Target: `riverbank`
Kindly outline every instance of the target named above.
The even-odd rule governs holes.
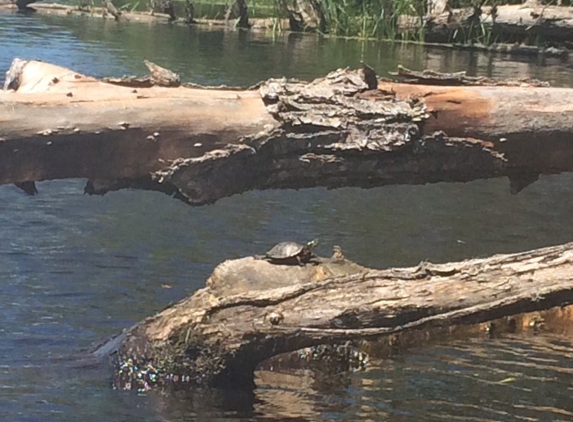
[[[351,188],[253,191],[225,199],[212,206],[192,207],[154,192],[123,190],[100,196],[83,195],[86,180],[71,179],[38,183],[39,195],[31,197],[11,185],[1,186],[2,214],[0,254],[0,307],[2,314],[2,419],[17,422],[64,420],[136,422],[219,420],[225,422],[283,420],[332,420],[343,422],[399,418],[413,420],[465,418],[496,419],[496,415],[510,415],[516,419],[550,420],[573,410],[569,398],[570,334],[563,330],[536,330],[492,338],[483,331],[481,336],[415,347],[392,358],[372,359],[368,370],[322,378],[305,369],[293,371],[256,371],[255,390],[196,390],[188,392],[137,394],[112,390],[108,369],[69,369],[70,355],[130,326],[203,287],[214,267],[224,260],[262,253],[281,240],[321,239],[317,254],[330,254],[330,245],[340,244],[348,257],[370,267],[412,266],[423,260],[442,262],[526,250],[569,242],[573,237],[569,221],[573,204],[573,174],[565,173],[541,178],[518,195],[509,195],[507,179],[491,179],[465,183],[441,183],[422,186],[390,186],[366,190]],[[414,69],[432,68],[447,72],[464,71],[479,76],[544,78],[561,86],[570,84],[570,72],[555,60],[499,60],[496,56],[449,50],[437,51],[409,45],[350,41],[291,33],[271,38],[270,33],[148,24],[118,25],[112,21],[43,16],[35,18],[0,14],[0,40],[0,67],[4,73],[13,57],[38,58],[98,77],[143,74],[145,58],[182,73],[182,80],[211,85],[249,86],[261,80],[281,76],[310,80],[338,67],[356,66],[361,56],[384,76],[399,63]]]
[[[426,28],[425,36],[413,37],[401,35],[398,40],[402,43],[410,43],[441,48],[491,53],[505,55],[535,57],[555,57],[566,59],[569,54],[569,38],[573,38],[573,25],[569,34],[562,22],[554,23],[558,28],[552,38],[563,36],[563,43],[557,43],[529,45],[524,42],[500,43],[488,43],[493,33],[488,38],[478,37],[478,41],[453,36],[466,26],[466,22],[459,19],[454,22],[449,22],[447,16],[436,16],[423,23],[416,17],[399,19],[399,30],[403,35],[413,28],[419,28],[421,24]],[[174,21],[168,14],[143,12],[135,10],[122,10],[116,23],[133,22],[187,26],[191,25],[207,29],[212,28],[217,29],[279,33],[291,32],[292,22],[285,18],[249,18],[249,29],[238,28],[235,20],[196,18],[190,24],[185,18],[177,17]],[[105,8],[99,7],[82,8],[54,3],[33,3],[29,12],[19,12],[15,5],[3,0],[0,3],[0,13],[35,13],[45,15],[65,16],[70,18],[103,19],[112,22],[116,21],[112,15],[108,14]],[[359,36],[342,36],[334,34],[320,33],[322,37],[347,39],[348,40],[359,39],[367,41],[390,41],[387,39],[363,34]],[[524,21],[522,16],[518,26],[531,32],[539,20],[531,22]],[[570,8],[562,7],[552,15],[553,20],[558,19],[554,16],[558,11],[562,21]],[[517,9],[513,6],[503,6],[510,15],[515,12],[522,13],[523,7]],[[506,26],[511,26],[515,33],[515,28],[508,17]],[[531,9],[529,16],[539,15]],[[544,32],[548,35],[547,25],[544,25]],[[499,25],[495,24],[495,30],[499,32]],[[487,24],[487,17],[483,22]]]

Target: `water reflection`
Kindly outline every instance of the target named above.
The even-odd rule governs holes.
[[[564,343],[562,339],[547,335],[542,337],[532,336],[491,340],[477,339],[451,343],[418,351],[401,358],[381,361],[366,371],[352,374],[325,375],[321,378],[311,371],[305,370],[286,372],[258,371],[256,375],[257,389],[253,391],[198,390],[173,392],[169,394],[148,393],[145,399],[159,420],[179,421],[210,420],[266,420],[287,421],[344,420],[441,421],[464,420],[501,421],[532,420],[570,420],[573,415],[569,385],[573,369],[569,362],[571,358],[571,343]]]
[[[571,420],[571,346],[568,334],[529,336],[490,340],[478,339],[422,349],[392,360],[381,360],[364,372],[327,377],[305,370],[295,372],[257,371],[257,390],[232,392],[200,391],[139,395],[113,390],[106,368],[63,365],[75,353],[152,314],[201,287],[214,266],[225,259],[260,253],[283,238],[301,241],[319,237],[322,245],[318,252],[327,255],[333,243],[342,245],[348,258],[372,267],[412,265],[426,259],[438,262],[530,249],[572,240],[571,216],[573,209],[573,175],[545,176],[516,196],[510,195],[507,179],[421,186],[395,186],[365,190],[355,189],[252,192],[221,200],[214,205],[194,209],[158,193],[123,191],[100,197],[83,197],[84,181],[72,180],[40,183],[38,197],[28,197],[12,186],[0,186],[0,386],[0,419],[10,421],[79,421],[310,420],[397,420],[420,421],[461,420]],[[542,77],[565,85],[570,73],[557,59],[544,62],[498,61],[493,56],[449,50],[424,50],[420,46],[341,40],[291,34],[274,37],[253,33],[108,22],[94,20],[0,14],[0,67],[6,70],[13,57],[40,58],[100,77],[144,73],[143,59],[148,59],[181,73],[186,80],[212,84],[250,85],[270,76],[313,78],[341,66],[355,66],[361,58],[375,66],[382,75],[399,63],[417,69],[428,67],[444,71],[464,70],[476,75]]]
[[[281,34],[273,36],[263,33],[145,23],[112,22],[98,19],[0,14],[0,40],[4,40],[0,57],[0,68],[7,69],[13,57],[36,58],[53,62],[95,76],[120,76],[124,74],[145,74],[144,59],[156,62],[181,74],[183,80],[204,84],[225,84],[249,86],[269,77],[285,76],[309,79],[321,76],[338,67],[350,66],[357,67],[361,59],[374,66],[382,76],[400,64],[415,69],[428,68],[448,72],[465,70],[468,74],[498,77],[531,77],[547,80],[558,85],[569,84],[569,70],[562,59],[552,58],[535,59],[514,57],[509,61],[498,60],[503,56],[440,48],[426,49],[419,45],[368,41],[347,40],[300,34]]]

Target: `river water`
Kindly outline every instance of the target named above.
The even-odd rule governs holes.
[[[280,240],[321,238],[321,254],[328,254],[332,244],[341,244],[349,258],[372,267],[413,265],[424,259],[439,262],[518,251],[572,241],[573,175],[565,175],[545,176],[516,196],[510,194],[507,179],[421,186],[395,186],[365,190],[355,189],[251,192],[222,200],[213,205],[193,208],[161,194],[138,191],[120,191],[101,197],[83,196],[84,179],[38,183],[39,195],[30,198],[13,186],[0,186],[0,421],[86,421],[336,420],[463,421],[573,420],[573,368],[570,338],[556,334],[509,336],[496,340],[481,338],[421,348],[398,358],[373,363],[367,370],[324,382],[306,372],[296,375],[258,374],[256,391],[195,391],[166,395],[157,393],[141,394],[112,390],[110,373],[104,368],[86,368],[73,363],[82,350],[199,289],[216,264],[224,260],[261,252]],[[382,76],[400,63],[415,70],[427,67],[445,71],[467,70],[470,74],[507,77],[531,76],[566,85],[570,80],[570,69],[558,60],[510,60],[449,50],[428,50],[417,46],[329,39],[296,35],[266,36],[241,32],[95,21],[82,19],[0,14],[0,70],[7,70],[13,57],[46,60],[98,77],[145,73],[144,58],[179,72],[186,81],[211,84],[251,85],[262,79],[281,76],[311,78],[343,66],[357,66],[361,59],[373,65]]]

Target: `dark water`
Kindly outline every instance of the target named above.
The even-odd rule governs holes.
[[[112,390],[108,370],[100,368],[79,368],[72,362],[81,350],[155,312],[201,287],[214,266],[222,260],[256,253],[285,238],[299,240],[320,237],[324,255],[333,243],[342,245],[349,258],[372,267],[412,265],[422,260],[445,261],[530,249],[573,240],[573,175],[545,176],[517,196],[509,195],[509,181],[502,179],[460,184],[386,187],[368,190],[355,189],[254,192],[225,199],[211,206],[192,208],[158,193],[123,191],[100,197],[82,196],[85,181],[71,180],[39,183],[40,195],[29,198],[13,186],[0,186],[0,421],[107,421],[284,420],[387,420],[414,421],[497,420],[573,420],[573,369],[570,339],[557,336],[525,336],[493,340],[480,339],[426,348],[345,377],[336,382],[320,382],[306,373],[299,376],[259,373],[257,390],[222,393],[215,391],[140,395]],[[293,36],[272,37],[240,32],[204,31],[188,28],[0,14],[0,70],[5,71],[14,57],[43,59],[97,76],[144,74],[143,58],[180,72],[186,80],[200,83],[248,85],[272,76],[311,78],[341,66],[355,66],[363,58],[384,74],[398,63],[414,68],[430,67],[447,71],[462,70],[481,75],[538,77],[567,85],[571,73],[562,62],[503,61],[486,56],[417,47]]]

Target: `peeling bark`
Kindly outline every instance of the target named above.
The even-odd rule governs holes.
[[[303,267],[274,265],[262,260],[247,258],[225,262],[215,269],[205,288],[186,299],[145,320],[127,332],[119,348],[118,382],[122,387],[142,388],[144,383],[159,384],[171,380],[170,375],[175,374],[185,382],[213,385],[251,382],[253,370],[261,362],[275,355],[321,344],[333,344],[356,339],[376,339],[404,331],[478,323],[520,313],[542,310],[573,303],[573,243],[563,245],[526,252],[438,265],[423,263],[416,267],[373,270],[361,267],[345,259],[321,259],[317,265],[308,264]]]
[[[537,87],[530,81],[505,81],[502,87],[499,81],[454,77],[471,86],[443,86],[382,82],[372,91],[375,75],[368,71],[339,70],[311,82],[274,78],[259,85],[258,89],[216,88],[189,86],[169,87],[133,85],[133,80],[114,80],[112,85],[48,63],[16,60],[6,82],[7,91],[0,93],[0,184],[67,178],[87,178],[100,187],[86,191],[105,194],[104,187],[140,186],[173,194],[195,205],[210,203],[230,195],[254,189],[357,186],[370,187],[391,184],[418,184],[506,176],[512,181],[512,192],[517,192],[540,175],[573,170],[573,108],[570,102],[572,89]],[[138,78],[149,84],[158,78]],[[407,79],[417,75],[410,70]]]

